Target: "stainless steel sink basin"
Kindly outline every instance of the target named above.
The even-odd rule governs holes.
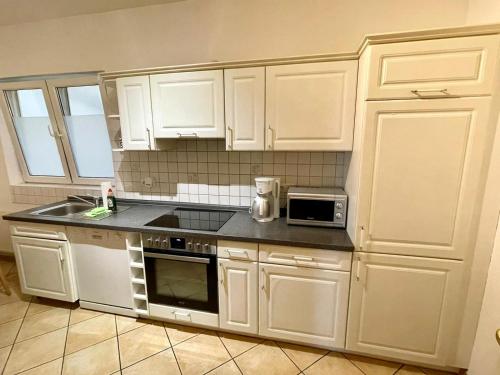
[[[64,217],[71,216],[77,214],[82,213],[93,208],[93,206],[82,203],[72,202],[67,203],[56,206],[32,212],[33,215],[49,216]]]

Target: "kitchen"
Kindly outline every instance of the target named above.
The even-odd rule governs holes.
[[[367,5],[362,11],[344,1],[318,1],[314,6],[304,1],[121,1],[106,5],[89,2],[70,8],[46,0],[47,13],[30,14],[27,0],[16,6],[6,4],[0,35],[17,35],[17,44],[5,37],[5,60],[0,67],[2,212],[0,274],[0,366],[4,374],[25,373],[101,374],[112,373],[435,374],[446,373],[497,374],[500,359],[498,311],[492,310],[496,256],[495,237],[499,213],[498,100],[500,28],[494,16],[497,5],[485,0],[445,2],[430,17],[431,2],[398,4],[390,0]],[[42,48],[33,36],[41,29]],[[340,13],[358,20],[352,26]],[[322,26],[311,30],[314,19]],[[340,20],[333,25],[326,15]]]

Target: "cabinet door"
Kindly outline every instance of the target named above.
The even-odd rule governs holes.
[[[357,72],[357,60],[344,61],[286,65],[266,67],[266,122],[268,126],[266,136],[266,150],[309,150],[313,151],[352,150]]]
[[[75,289],[74,277],[72,271],[72,264],[69,252],[69,247],[67,241],[57,241],[51,240],[19,237],[13,236],[12,240],[19,276],[22,292],[31,295],[72,302],[78,299]]]
[[[227,130],[226,135],[226,150],[264,150],[264,125],[265,67],[257,67],[255,68],[229,69],[224,71],[225,87],[225,103],[226,125]]]
[[[187,72],[150,75],[155,138],[162,138],[196,137],[207,138],[224,138],[224,107],[223,84],[223,70],[218,70]]]
[[[333,348],[344,348],[347,314],[349,282],[349,273],[345,272],[266,264],[260,263],[259,326],[259,334],[280,339],[286,339],[304,343],[315,344]]]
[[[152,117],[150,91],[149,76],[138,76],[134,77],[118,78],[116,81],[120,118],[120,123],[122,135],[123,148],[126,150],[147,150],[151,149],[151,145],[154,144],[151,133],[152,127]]]
[[[357,253],[354,264],[349,305],[349,318],[346,349],[358,352],[429,364],[444,365],[450,345],[454,343],[457,313],[457,297],[461,284],[462,262],[449,260],[379,254]]]
[[[490,98],[476,98],[369,102],[367,106],[360,187],[358,240],[361,251],[435,257],[440,258],[463,259],[467,250],[473,246],[474,214],[480,199],[481,173],[490,132],[488,121]]]
[[[380,44],[370,47],[371,59],[368,84],[368,99],[410,98],[485,95],[493,93],[494,77],[500,39],[498,35],[467,37],[417,41],[412,42]]]
[[[219,290],[219,309],[220,327],[225,329],[248,333],[258,334],[258,295],[257,262],[236,261],[227,259],[219,259],[219,273],[220,277]]]

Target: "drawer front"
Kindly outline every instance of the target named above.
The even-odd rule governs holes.
[[[352,253],[350,252],[304,248],[261,244],[259,247],[259,262],[298,266],[345,271],[350,271],[351,265]]]
[[[493,91],[495,63],[498,53],[499,38],[496,34],[488,36],[482,36],[384,44],[371,47],[371,52],[368,94],[368,99],[416,98],[480,95],[490,95]]]
[[[150,316],[171,321],[175,321],[181,324],[191,324],[219,328],[219,319],[218,314],[209,313],[200,311],[189,310],[168,306],[152,304],[149,304],[149,308]]]
[[[44,239],[63,240],[67,239],[65,228],[64,226],[30,223],[19,223],[10,226],[11,235],[26,237],[40,238]]]
[[[68,236],[71,243],[89,244],[108,248],[112,248],[124,250],[126,249],[126,245],[125,241],[126,235],[124,232],[108,230],[76,227],[68,227]]]
[[[258,260],[258,243],[252,243],[232,241],[227,241],[223,240],[218,242],[218,248],[217,253],[218,257],[223,258],[242,260],[254,261]]]

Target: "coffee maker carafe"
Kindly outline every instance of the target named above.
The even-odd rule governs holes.
[[[279,178],[265,177],[259,177],[255,179],[257,195],[252,203],[250,210],[253,219],[259,222],[267,222],[271,221],[275,218],[279,218],[279,212],[280,208],[279,204],[280,186],[280,182]]]

